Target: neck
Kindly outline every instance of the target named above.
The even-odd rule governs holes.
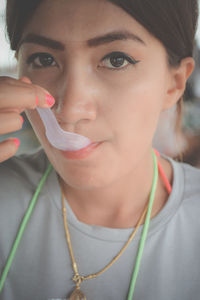
[[[137,167],[131,172],[120,178],[108,186],[106,186],[89,190],[78,190],[69,186],[61,179],[61,183],[69,204],[79,221],[93,225],[115,228],[129,228],[135,226],[140,216],[141,215],[148,200],[151,190],[153,178],[153,167],[152,156],[150,159],[140,162]],[[166,202],[168,195],[159,177],[152,215],[155,216],[161,209]],[[160,161],[170,182],[171,182],[172,173],[170,164],[161,158]]]

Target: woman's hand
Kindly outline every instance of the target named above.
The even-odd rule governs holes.
[[[18,80],[13,78],[7,77],[0,77],[0,136],[6,134],[22,129],[23,119],[20,114],[26,109],[34,109],[38,106],[39,107],[51,107],[54,103],[54,98],[50,95],[48,91],[39,86],[32,84],[30,80],[26,77],[22,77],[22,78]],[[17,138],[9,138],[0,143],[0,162],[2,162],[13,156],[16,152],[19,146],[20,142]]]

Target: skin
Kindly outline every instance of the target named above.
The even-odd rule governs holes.
[[[71,206],[78,219],[86,223],[112,227],[128,228],[135,225],[147,201],[150,192],[153,175],[153,167],[151,151],[152,147],[152,141],[161,112],[169,108],[177,102],[183,93],[186,81],[193,69],[194,63],[192,58],[187,58],[182,61],[179,67],[169,68],[166,51],[162,44],[142,26],[123,10],[107,1],[99,0],[78,0],[60,1],[44,0],[24,30],[23,39],[30,33],[38,34],[60,42],[65,45],[65,50],[57,50],[31,42],[22,44],[17,55],[19,68],[19,76],[26,76],[25,82],[30,85],[34,84],[43,87],[53,95],[56,101],[53,110],[61,126],[65,130],[78,133],[88,137],[94,142],[103,142],[87,158],[74,160],[68,159],[58,150],[51,146],[45,136],[44,128],[36,111],[27,109],[27,115],[50,160],[60,177],[60,181]],[[126,30],[138,36],[143,42],[128,40],[118,40],[94,47],[89,47],[85,41],[114,31]],[[153,211],[154,217],[166,203],[168,196],[162,183],[159,178]],[[132,64],[125,59],[120,68],[112,65],[110,59],[101,60],[108,54],[115,51],[120,51],[139,62]],[[37,57],[32,63],[26,64],[27,60],[33,53],[44,52],[53,57],[52,64],[47,67],[35,68],[41,66],[41,62]],[[170,182],[173,180],[172,168],[168,161],[161,158],[160,161]]]
[[[49,107],[49,106],[46,100],[46,95],[50,93],[43,88],[37,85],[31,84],[27,84],[23,77],[18,80],[5,76],[1,76],[0,79],[0,135],[11,133],[21,129],[23,120],[20,114],[26,109],[35,109],[37,106],[43,108]],[[20,144],[16,143],[14,138],[10,138],[0,142],[0,162],[7,160],[15,154]]]

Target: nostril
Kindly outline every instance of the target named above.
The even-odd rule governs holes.
[[[69,99],[71,100],[57,101],[56,100],[55,106],[54,104],[53,110],[55,114],[58,121],[62,123],[75,124],[82,120],[86,120],[91,121],[96,119],[97,111],[95,106],[94,103],[82,100],[78,100]]]

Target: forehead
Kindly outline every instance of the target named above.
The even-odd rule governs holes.
[[[121,30],[128,30],[140,36],[142,40],[146,39],[146,41],[153,38],[143,26],[138,23],[135,19],[119,7],[106,0],[44,0],[37,9],[24,31],[23,36],[28,32],[38,33],[44,36],[49,36],[63,41],[82,42],[99,35],[105,34],[119,29]]]

